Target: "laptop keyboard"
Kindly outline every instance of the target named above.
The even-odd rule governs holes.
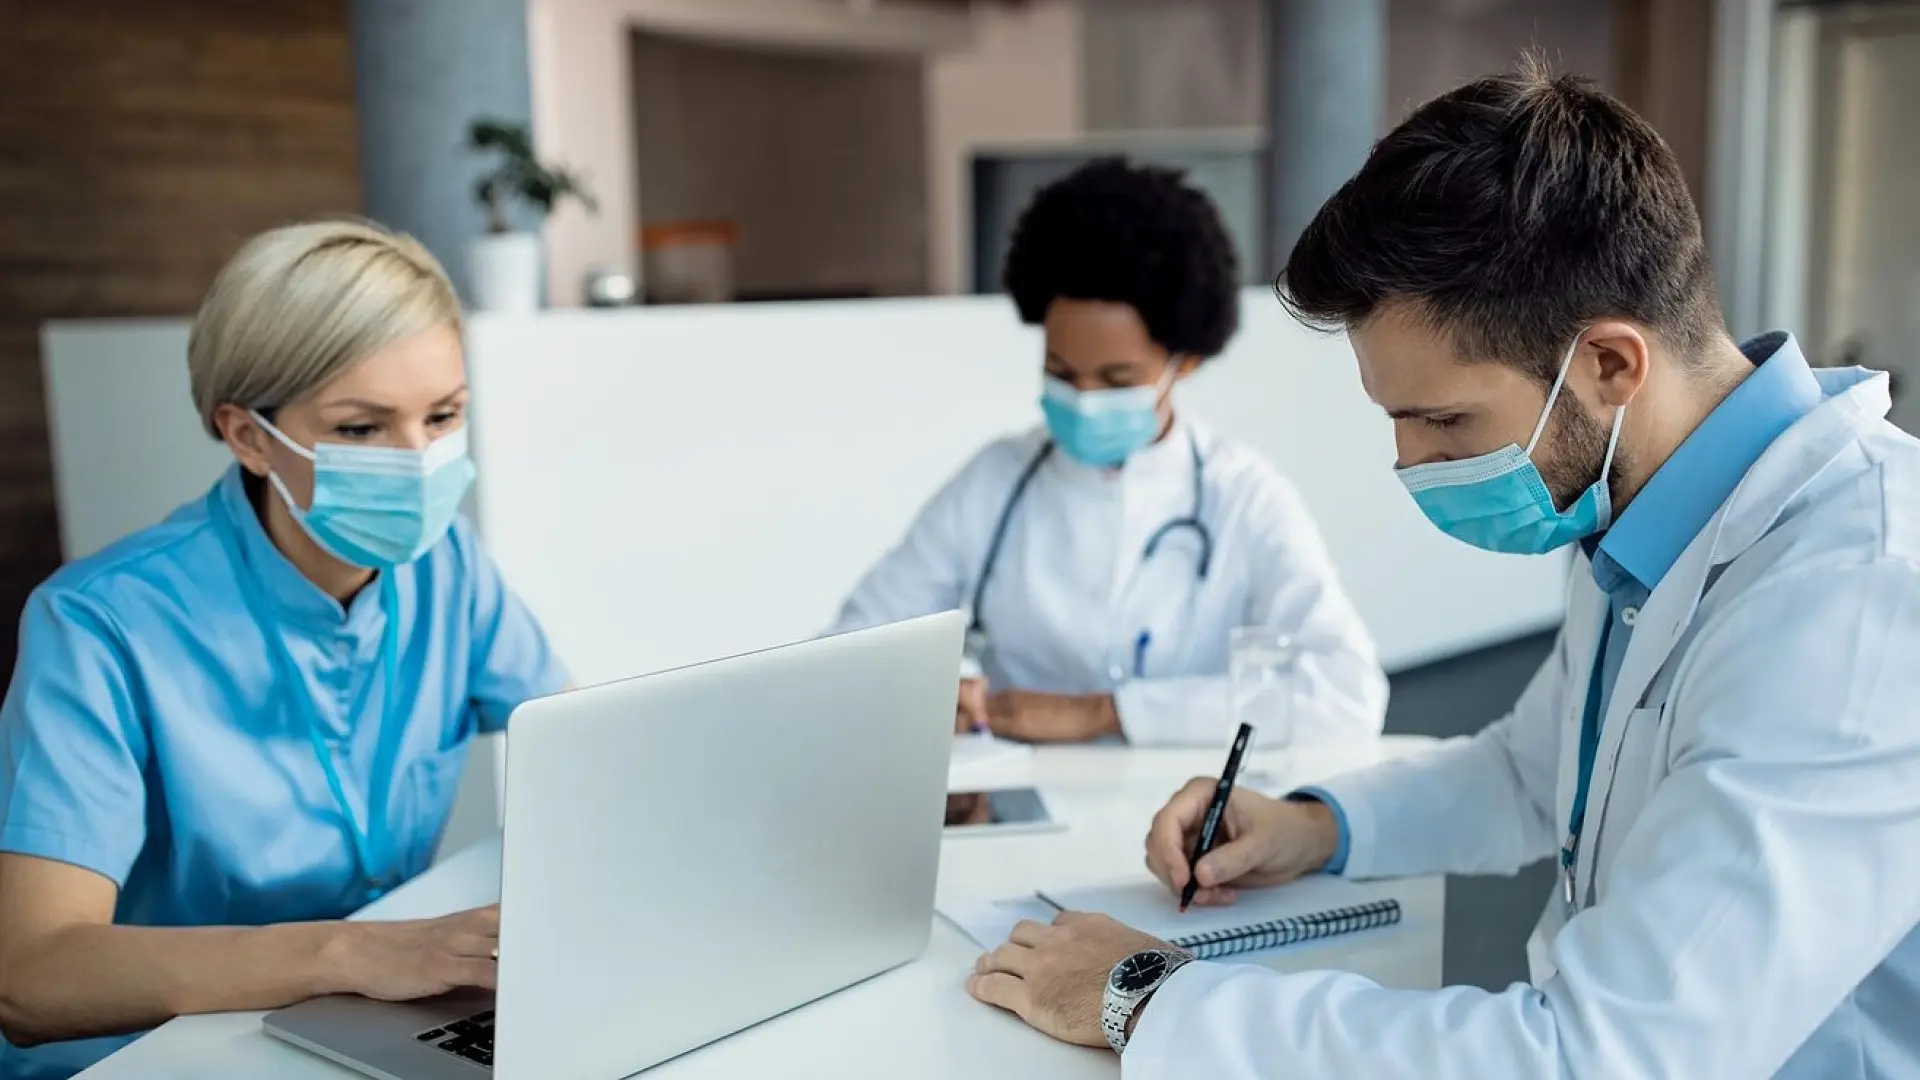
[[[446,1052],[488,1068],[492,1067],[494,1039],[494,1011],[488,1010],[418,1034],[415,1040],[432,1045]]]

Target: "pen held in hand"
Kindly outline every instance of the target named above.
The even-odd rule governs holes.
[[[1189,862],[1189,880],[1181,893],[1179,910],[1184,913],[1190,906],[1198,890],[1197,867],[1199,862],[1215,845],[1235,780],[1240,770],[1243,757],[1253,735],[1252,725],[1241,723],[1238,729],[1221,776],[1205,816]]]

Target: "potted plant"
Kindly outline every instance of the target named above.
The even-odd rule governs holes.
[[[541,240],[537,231],[514,231],[507,212],[514,200],[526,204],[543,219],[561,198],[575,197],[591,212],[597,212],[597,204],[578,179],[565,169],[544,165],[535,157],[527,126],[482,117],[471,124],[468,139],[470,149],[495,155],[498,162],[475,182],[474,195],[486,214],[487,232],[473,242],[470,254],[471,301],[478,310],[526,312],[539,309],[542,275]]]

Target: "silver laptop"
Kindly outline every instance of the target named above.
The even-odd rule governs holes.
[[[514,712],[508,740],[498,996],[470,993],[404,1005],[343,996],[317,999],[267,1016],[268,1033],[382,1080],[534,1079],[616,1080],[915,959],[930,935],[963,619],[948,613],[536,700]]]

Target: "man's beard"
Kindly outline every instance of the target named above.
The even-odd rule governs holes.
[[[1598,479],[1611,434],[1611,421],[1605,424],[1595,418],[1570,394],[1564,394],[1554,415],[1543,440],[1549,452],[1536,458],[1536,465],[1558,509],[1563,511]],[[1615,455],[1607,476],[1610,496],[1617,491],[1626,461],[1624,449],[1616,446]]]

